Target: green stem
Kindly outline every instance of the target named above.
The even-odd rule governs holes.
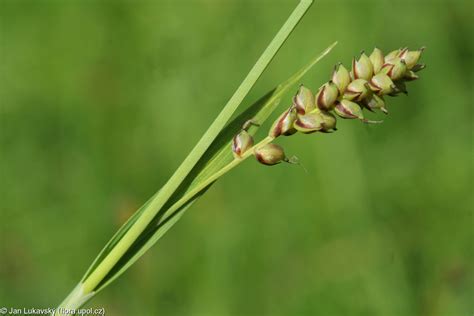
[[[82,287],[84,295],[91,293],[110,271],[144,230],[186,177],[214,140],[266,68],[295,27],[312,4],[312,0],[302,0],[290,16],[277,34],[265,50],[244,80],[218,116],[190,153],[163,187],[148,205],[141,215],[133,225],[116,245],[84,281]]]

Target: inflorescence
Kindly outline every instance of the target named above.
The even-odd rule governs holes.
[[[354,58],[352,62],[352,68],[350,72],[340,63],[336,65],[331,80],[320,87],[316,95],[307,87],[301,85],[293,99],[292,105],[274,122],[269,132],[269,136],[272,140],[282,135],[289,136],[299,132],[307,134],[317,132],[330,133],[336,131],[336,115],[344,119],[358,119],[365,123],[378,123],[382,121],[372,121],[365,118],[363,114],[363,109],[373,112],[379,110],[386,114],[387,112],[384,96],[396,96],[402,93],[407,94],[406,82],[418,79],[417,72],[425,68],[424,64],[418,63],[424,48],[412,51],[404,48],[393,51],[385,56],[380,49],[375,48],[369,57],[363,51],[358,59]],[[252,149],[253,154],[260,163],[267,165],[273,165],[283,162],[293,162],[287,158],[282,147],[271,142],[262,146],[254,146],[253,137],[247,132],[251,122],[250,120],[233,139],[232,150],[236,158],[241,158],[245,152]]]

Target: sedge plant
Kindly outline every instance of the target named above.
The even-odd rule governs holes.
[[[289,17],[217,117],[165,185],[131,216],[128,220],[115,234],[98,255],[77,285],[56,309],[53,315],[65,315],[82,306],[122,274],[168,231],[194,202],[206,192],[209,187],[225,174],[250,157],[255,157],[261,164],[274,165],[282,162],[299,163],[295,157],[287,158],[282,147],[273,141],[280,136],[288,136],[299,132],[307,134],[318,132],[328,133],[336,130],[336,115],[346,119],[357,119],[365,123],[377,123],[364,118],[362,109],[386,111],[384,96],[406,93],[406,82],[417,79],[416,72],[425,67],[417,63],[422,51],[396,50],[385,56],[378,48],[369,56],[362,53],[359,59],[354,59],[350,73],[342,64],[336,65],[331,80],[324,84],[315,95],[309,88],[301,85],[292,100],[291,106],[285,110],[273,124],[267,136],[258,143],[254,143],[254,136],[260,125],[264,123],[280,103],[281,98],[317,63],[330,52],[336,43],[331,45],[291,77],[271,90],[230,122],[232,116],[311,5],[313,0],[302,0]]]

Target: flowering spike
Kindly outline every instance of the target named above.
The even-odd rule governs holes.
[[[276,144],[271,143],[259,148],[258,148],[253,152],[257,160],[261,163],[268,166],[275,165],[288,160],[286,156],[282,147]]]
[[[323,123],[324,125],[324,119],[320,111],[314,111],[301,116],[295,121],[294,125],[295,129],[296,129],[301,132],[306,134],[311,133],[322,130],[324,128]]]
[[[384,63],[384,58],[383,53],[380,49],[376,48],[375,47],[369,58],[373,66],[373,70],[374,74],[377,74],[381,69]]]
[[[241,130],[238,134],[234,136],[232,143],[232,149],[234,156],[234,157],[239,158],[249,149],[253,146],[254,143],[253,138],[246,130]]]
[[[335,115],[345,119],[358,119],[365,123],[379,123],[383,121],[374,121],[364,118],[363,108],[373,112],[379,110],[387,114],[384,97],[385,95],[396,96],[402,93],[408,94],[406,82],[418,79],[416,72],[426,67],[422,64],[417,64],[423,49],[416,51],[409,51],[407,47],[390,52],[385,58],[381,49],[375,48],[369,57],[363,51],[358,59],[354,58],[351,73],[340,63],[335,66],[331,80],[323,85],[314,96],[308,88],[301,86],[293,100],[293,106],[282,114],[274,123],[269,133],[270,139],[283,135],[290,135],[298,131],[307,134],[317,132],[329,133],[335,131],[337,120]],[[280,158],[275,160],[290,162],[287,158]]]
[[[334,106],[334,104],[338,96],[339,92],[337,85],[334,82],[330,81],[329,82],[325,84],[320,88],[315,100],[318,107],[322,110],[326,111],[331,110]]]
[[[295,106],[298,113],[298,114],[302,114],[307,113],[315,109],[314,96],[310,89],[307,88],[303,85],[301,85],[297,93],[293,99],[293,102]]]
[[[349,84],[343,96],[343,98],[351,101],[357,101],[355,102],[361,101],[365,98],[366,98],[369,93],[370,90],[367,81],[363,79],[356,79]]]
[[[332,80],[337,87],[338,87],[339,93],[340,94],[342,95],[349,84],[351,80],[350,75],[347,69],[340,63],[336,65],[332,76]]]
[[[297,132],[293,125],[297,118],[296,109],[293,105],[279,117],[273,124],[268,135],[275,138],[281,135],[289,136]]]

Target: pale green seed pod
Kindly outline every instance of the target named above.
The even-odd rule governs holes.
[[[339,65],[336,65],[332,76],[332,80],[334,83],[338,88],[340,94],[342,95],[349,84],[351,80],[349,72],[342,64],[337,64]]]
[[[295,107],[291,107],[281,115],[273,124],[268,135],[274,138],[281,136],[279,135],[289,136],[297,132],[293,125],[297,118],[296,109]]]
[[[253,146],[254,142],[253,137],[245,130],[241,130],[238,134],[234,136],[232,143],[232,149],[234,157],[239,158],[249,149]]]
[[[323,119],[322,127],[321,132],[330,133],[337,130],[336,127],[337,120],[335,116],[331,113],[329,112],[321,111],[321,115]]]
[[[384,63],[384,57],[383,53],[380,49],[376,48],[375,47],[369,58],[373,66],[374,75],[375,74],[377,74],[381,69]]]
[[[303,133],[307,134],[322,130],[324,128],[323,123],[324,125],[324,118],[321,114],[321,111],[317,110],[298,117],[294,124],[294,128],[299,131]]]
[[[357,103],[344,99],[337,103],[336,104],[335,109],[335,113],[342,118],[347,119],[363,119],[363,113],[361,108]]]
[[[387,74],[381,72],[374,76],[372,78],[369,83],[371,90],[378,94],[380,96],[385,95],[390,93],[394,91],[395,86],[393,82]]]
[[[259,148],[258,148],[253,152],[257,160],[261,163],[268,166],[275,165],[288,160],[286,156],[282,147],[276,144],[271,143]]]
[[[317,93],[315,101],[319,109],[324,111],[328,111],[333,109],[334,108],[334,104],[337,99],[339,92],[337,85],[331,81],[327,83],[320,87],[319,92]]]
[[[407,50],[409,49],[403,49],[405,50],[401,51],[398,57],[405,61],[407,68],[410,70],[417,64],[421,56],[421,55],[425,48],[423,47],[418,50],[412,51]]]
[[[382,97],[379,96],[375,94],[372,94],[364,103],[365,106],[371,111],[377,110],[381,110],[383,113],[388,114],[388,112],[386,108],[385,107],[385,103]]]
[[[297,93],[293,98],[293,102],[296,108],[298,114],[303,114],[308,113],[315,109],[316,108],[314,95],[313,94],[310,89],[306,88],[305,86],[301,85]]]
[[[389,62],[384,64],[381,70],[381,73],[385,73],[386,74],[393,80],[398,80],[404,77],[404,76],[408,69],[406,64],[404,60],[397,57],[398,58],[394,58]]]
[[[353,80],[360,79],[369,80],[373,75],[373,66],[371,61],[368,56],[364,53],[363,52],[358,60],[357,61],[354,57],[352,63],[352,72],[351,72]]]
[[[369,84],[368,86],[368,81],[364,79],[356,79],[349,84],[344,93],[343,98],[351,101],[355,101],[357,102],[361,101],[366,98],[370,91]]]

